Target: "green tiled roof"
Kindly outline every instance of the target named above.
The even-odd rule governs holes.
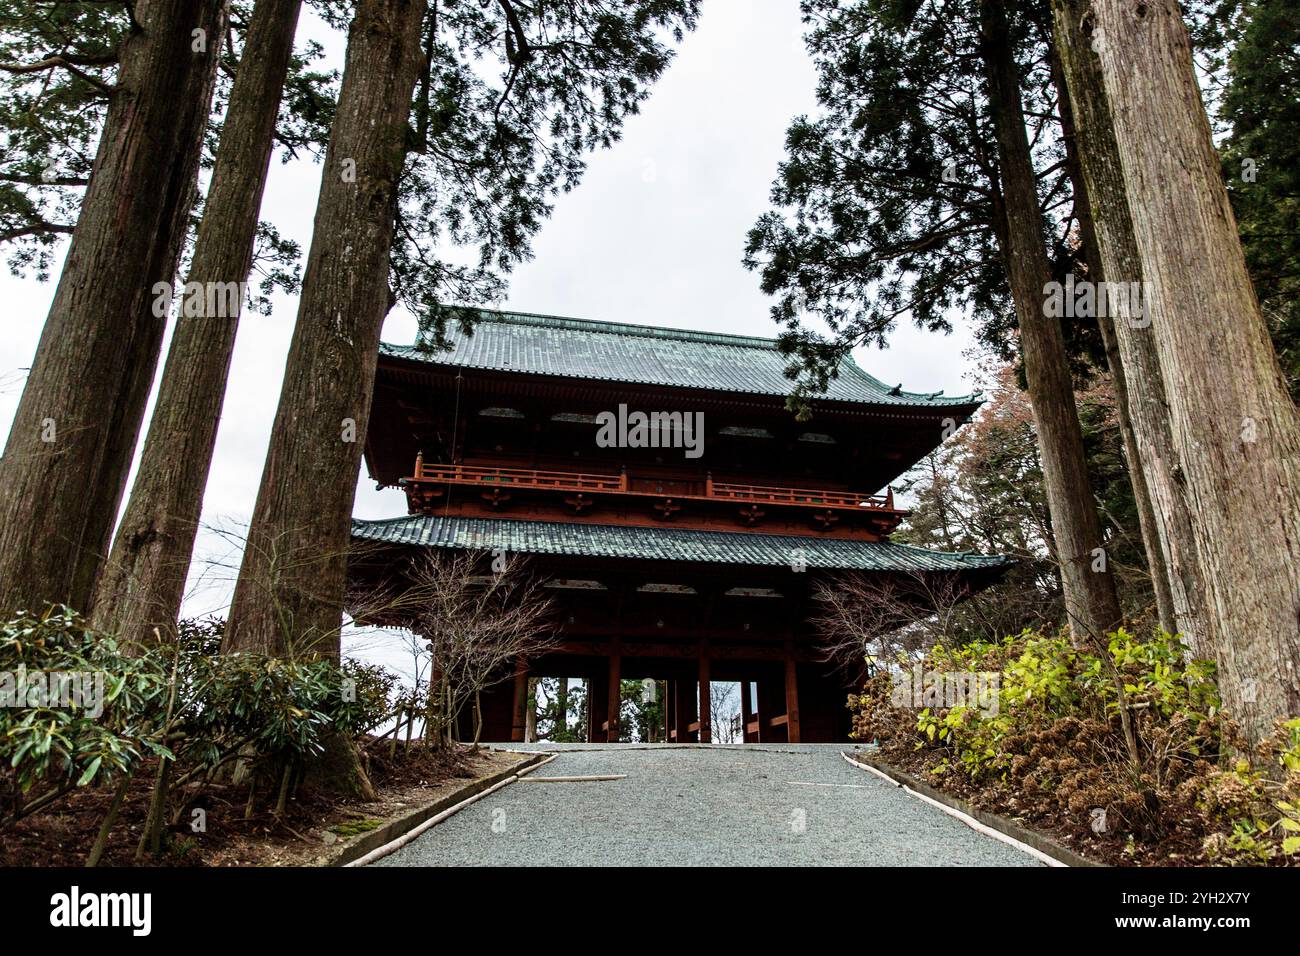
[[[890,571],[946,571],[992,569],[1009,565],[1010,558],[939,552],[888,542],[868,542],[821,537],[706,531],[664,527],[647,528],[520,520],[415,515],[375,521],[353,519],[352,532],[355,539],[403,545],[461,549],[504,549],[508,552],[761,566],[789,566],[797,549],[810,569]]]
[[[789,360],[778,352],[775,339],[485,310],[470,336],[451,329],[452,351],[437,351],[421,346],[381,345],[381,354],[459,367],[683,388],[699,388],[741,393],[788,396],[793,384],[783,373]],[[942,407],[977,404],[978,397],[915,393],[889,387],[846,359],[823,398],[836,401],[910,407]]]

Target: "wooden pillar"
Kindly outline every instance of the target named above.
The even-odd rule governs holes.
[[[759,726],[758,742],[767,743],[785,740],[783,688],[774,668],[769,677],[769,670],[765,669],[761,678],[756,682],[757,690],[757,714]]]
[[[516,661],[514,680],[514,694],[512,727],[511,738],[512,742],[524,742],[526,734],[526,716],[527,694],[529,684],[528,675],[528,664],[525,658],[520,657]]]
[[[677,730],[676,683],[674,679],[670,678],[665,681],[665,691],[663,703],[665,728],[665,742],[675,742]]]
[[[707,642],[701,640],[699,654],[699,675],[698,682],[699,702],[698,711],[700,718],[699,741],[703,743],[711,743],[711,697],[710,666]]]
[[[609,660],[607,717],[608,723],[606,740],[610,742],[616,742],[620,740],[619,717],[621,708],[621,639],[615,638],[612,643]]]
[[[604,729],[604,722],[608,716],[608,693],[610,693],[610,683],[606,674],[593,671],[586,682],[586,740],[590,744],[603,744],[607,738]]]
[[[787,740],[791,743],[800,743],[800,728],[797,677],[797,672],[793,654],[793,647],[788,641],[786,647],[785,670],[785,686],[787,729]]]
[[[753,704],[751,697],[752,691],[752,683],[748,681],[742,681],[740,685],[742,724],[742,741],[746,743],[758,742],[758,735],[751,730],[751,725],[755,720],[755,716]]]
[[[685,743],[692,741],[692,732],[689,725],[695,720],[696,696],[695,681],[680,679],[676,683],[677,692],[676,697],[678,743]]]

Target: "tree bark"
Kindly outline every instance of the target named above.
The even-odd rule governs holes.
[[[153,315],[154,284],[172,282],[196,188],[197,169],[227,17],[227,0],[137,0],[133,13],[139,24],[123,41],[120,69],[76,227],[0,467],[0,615],[25,607],[40,612],[46,602],[61,602],[84,611],[108,546],[153,378],[166,319]]]
[[[1011,50],[1005,13],[1001,0],[983,0],[981,7],[981,45],[987,74],[990,106],[997,138],[1003,214],[998,234],[1018,319],[1022,354],[1037,433],[1068,622],[1077,641],[1097,640],[1120,624],[1121,613],[1113,578],[1104,555],[1101,527],[1089,481],[1071,377],[1059,319],[1047,315],[1044,306],[1047,285],[1051,281],[1030,150],[1026,134],[1018,70]]]
[[[1251,746],[1272,732],[1276,719],[1300,712],[1300,421],[1287,389],[1246,266],[1193,68],[1190,42],[1177,1],[1152,0],[1136,5],[1109,0],[1081,4],[1083,32],[1092,32],[1142,274],[1148,285],[1147,314],[1169,406],[1171,434],[1184,489],[1216,647],[1224,709],[1237,720]],[[1108,212],[1099,206],[1094,212],[1099,221]]]
[[[568,678],[558,678],[557,689],[556,706],[557,714],[552,736],[553,740],[563,740],[567,734],[568,727],[567,718],[568,694]]]
[[[529,743],[536,742],[536,696],[537,678],[530,678],[528,682],[528,698],[526,702],[525,721],[525,742]]]
[[[1151,514],[1165,565],[1174,620],[1174,628],[1197,656],[1213,659],[1215,651],[1189,511],[1173,441],[1169,407],[1148,314],[1135,309],[1131,297],[1122,294],[1112,298],[1111,328],[1124,375],[1136,454],[1151,503]],[[1141,289],[1143,279],[1118,152],[1098,60],[1083,29],[1087,4],[1078,0],[1053,0],[1054,37],[1067,94],[1090,229],[1096,244],[1101,279]]]
[[[1170,636],[1178,632],[1168,568],[1138,446],[1130,407],[1130,390],[1121,357],[1114,320],[1107,309],[1098,308],[1096,318],[1116,399],[1116,411],[1150,577],[1152,583],[1159,624]],[[1100,288],[1106,278],[1087,196],[1087,188],[1078,154],[1077,140],[1069,93],[1058,56],[1052,57],[1052,74],[1057,93],[1058,109],[1066,155],[1067,170],[1074,196],[1074,207],[1088,280]]]
[[[236,314],[178,318],[132,494],[95,593],[92,620],[96,627],[134,645],[153,643],[155,630],[168,639],[174,634],[202,508],[239,320]],[[260,208],[271,155],[276,122],[302,0],[258,0],[250,20],[241,62],[232,88],[187,286],[246,282],[250,271]]]
[[[352,507],[370,406],[381,325],[389,307],[388,262],[407,136],[408,111],[421,62],[420,37],[425,0],[359,0],[351,26],[343,82],[329,144],[297,318],[275,423],[225,636],[224,649],[337,656]]]

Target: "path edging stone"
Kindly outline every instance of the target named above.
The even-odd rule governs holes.
[[[412,811],[360,836],[319,865],[327,867],[343,867],[365,856],[369,853],[401,837],[432,817],[521,772],[537,765],[545,759],[546,753],[533,753],[525,760],[476,780],[438,799],[432,803]]]

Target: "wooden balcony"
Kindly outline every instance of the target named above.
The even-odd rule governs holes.
[[[505,485],[521,489],[540,489],[570,491],[627,492],[628,484],[626,474],[617,476],[582,474],[569,472],[458,465],[427,464],[417,457],[414,475],[407,482],[428,482],[432,483],[495,486]]]
[[[755,505],[771,505],[815,509],[845,509],[895,512],[892,488],[882,495],[869,496],[850,492],[746,484],[714,481],[711,476],[696,482],[667,481],[663,482],[647,479],[630,479],[626,472],[614,475],[468,465],[429,464],[419,456],[416,461],[413,475],[403,480],[405,485],[461,485],[518,490],[544,490],[608,494]]]
[[[822,508],[873,508],[879,510],[894,510],[892,488],[888,489],[885,495],[867,496],[856,493],[716,482],[709,478],[706,482],[706,497],[746,503],[780,504]]]

